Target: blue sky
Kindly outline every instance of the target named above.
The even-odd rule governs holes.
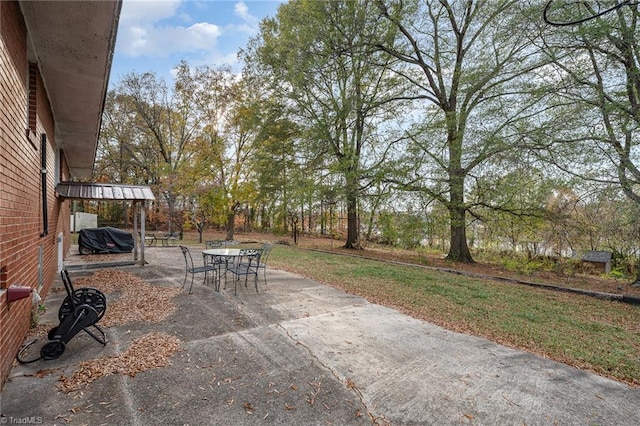
[[[183,58],[192,66],[229,64],[238,72],[241,68],[236,55],[238,50],[244,47],[250,38],[258,34],[260,20],[267,16],[275,16],[278,7],[283,1],[265,0],[199,0],[124,0],[121,13],[109,85],[113,87],[125,75],[132,72],[142,73],[151,71],[171,83],[171,69]]]

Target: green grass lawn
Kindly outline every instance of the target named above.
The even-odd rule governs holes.
[[[545,290],[504,282],[483,280],[460,275],[354,257],[309,251],[283,246],[276,246],[268,261],[272,267],[296,273],[364,297],[371,302],[393,307],[407,314],[439,325],[451,330],[485,337],[496,342],[525,350],[634,385],[640,385],[640,307],[617,302],[601,300],[579,295]]]

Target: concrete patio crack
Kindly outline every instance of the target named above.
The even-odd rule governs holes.
[[[386,426],[391,424],[385,419],[384,415],[375,415],[373,411],[369,408],[361,391],[354,381],[345,377],[343,378],[330,366],[324,362],[315,354],[311,348],[290,334],[288,330],[280,323],[276,324],[276,326],[284,331],[287,337],[297,344],[305,348],[312,357],[333,376],[340,382],[345,384],[348,390],[353,391],[357,396],[361,404],[364,408],[368,417],[373,425],[382,425]]]

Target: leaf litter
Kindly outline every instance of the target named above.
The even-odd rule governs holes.
[[[92,275],[74,280],[75,289],[87,287],[95,288],[107,294],[107,309],[104,316],[98,324],[103,327],[113,327],[135,322],[160,322],[176,311],[177,307],[172,301],[182,290],[177,288],[168,288],[152,286],[139,277],[123,271],[102,269],[97,271]],[[170,365],[169,358],[180,349],[181,341],[176,337],[166,333],[154,332],[142,336],[134,340],[128,350],[121,354],[81,362],[77,371],[70,376],[60,376],[58,386],[59,390],[68,393],[80,390],[99,378],[114,374],[119,374],[134,377],[141,372]]]
[[[181,292],[180,288],[152,286],[139,277],[123,271],[102,269],[97,271],[91,276],[78,279],[74,284],[74,288],[91,287],[111,295],[115,293],[119,296],[112,302],[107,297],[107,309],[104,316],[100,321],[100,325],[106,327],[121,325],[138,321],[145,322],[160,322],[176,311],[177,307],[171,300]]]
[[[113,374],[119,374],[134,377],[141,372],[156,368],[166,367],[171,364],[169,358],[180,349],[181,342],[177,337],[157,332],[144,335],[133,341],[129,349],[120,355],[107,357],[81,362],[77,371],[71,376],[60,376],[58,387],[62,392],[69,393],[80,390],[99,378]]]

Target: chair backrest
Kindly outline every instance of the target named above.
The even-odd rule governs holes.
[[[260,264],[261,257],[263,252],[263,248],[247,248],[243,249],[240,249],[240,259],[244,258],[248,259],[250,265],[254,265],[256,266]]]
[[[186,247],[181,245],[179,246],[182,252],[184,257],[187,270],[192,270],[193,268],[193,262],[189,249]]]
[[[256,241],[237,241],[232,244],[236,247],[241,248],[245,247],[250,248],[257,248],[261,246],[261,243]]]
[[[269,243],[265,243],[263,246],[262,251],[260,262],[261,264],[265,265],[267,261],[269,255],[273,247],[273,244]]]
[[[206,249],[214,248],[218,248],[223,246],[223,241],[219,240],[207,240],[206,239],[205,244]]]

